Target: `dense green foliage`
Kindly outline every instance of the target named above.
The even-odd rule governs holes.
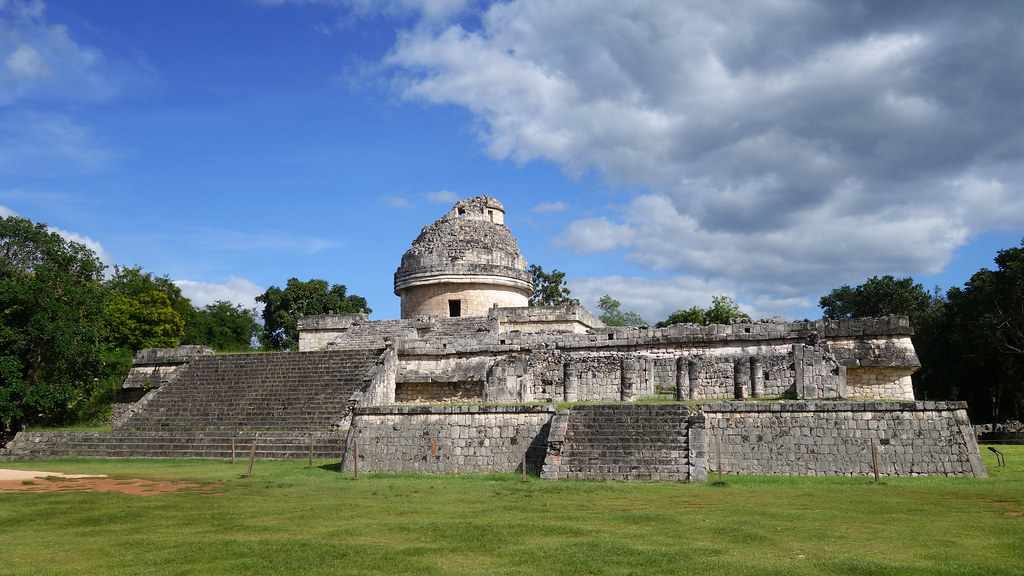
[[[979,422],[996,422],[1021,419],[1024,414],[1024,240],[1022,246],[999,251],[995,259],[996,270],[983,269],[973,275],[963,288],[955,287],[948,291],[944,300],[939,300],[917,329],[915,342],[923,367],[915,377],[915,388],[924,398],[951,398],[968,401],[972,420]]]
[[[890,275],[886,275],[880,278],[876,276],[870,278],[864,283],[855,287],[844,285],[831,291],[828,295],[821,297],[819,304],[826,318],[879,317],[894,315],[909,316],[912,325],[917,325],[920,318],[930,310],[935,300],[920,284],[915,284],[911,277],[897,279]]]
[[[891,276],[873,277],[858,287],[842,286],[819,300],[826,316],[833,318],[859,316],[907,315],[915,331],[913,341],[922,366],[914,375],[915,397],[922,399],[967,401],[970,418],[976,423],[1018,420],[1024,415],[1024,240],[1022,246],[999,251],[995,258],[996,270],[983,269],[974,274],[964,287],[952,287],[944,294],[930,295],[910,278],[896,279]]]
[[[198,343],[224,352],[250,351],[254,338],[262,331],[255,312],[223,301],[197,310],[169,278],[143,271],[141,267],[117,267],[105,278],[104,266],[90,249],[50,231],[45,224],[35,224],[23,217],[0,218],[0,438],[27,425],[56,425],[104,421],[136,350]],[[325,310],[352,311],[367,307],[364,298],[344,296],[344,287],[334,286],[322,302]],[[313,305],[298,309],[315,314]]]
[[[166,277],[158,277],[142,271],[141,267],[123,267],[115,266],[113,275],[104,282],[107,292],[105,327],[105,337],[112,348],[136,351],[146,348],[164,348],[176,346],[184,334],[185,323],[192,318],[193,310],[190,301],[182,295],[181,290]]]
[[[19,217],[0,218],[0,423],[2,428],[15,429],[24,421],[64,422],[75,419],[85,400],[91,396],[95,377],[100,373],[102,362],[101,326],[104,307],[104,291],[100,281],[104,267],[93,253],[83,245],[68,241],[44,226]]]
[[[1010,468],[996,468],[994,454],[981,450],[991,478],[888,478],[876,485],[867,478],[725,476],[726,485],[647,482],[521,481],[519,475],[441,476],[363,475],[360,480],[335,472],[337,460],[308,469],[305,461],[256,461],[251,478],[242,478],[247,462],[140,460],[97,460],[5,463],[5,467],[199,483],[185,492],[137,497],[113,492],[82,494],[72,492],[0,494],[0,526],[4,526],[2,573],[11,575],[102,574],[325,574],[512,575],[527,573],[613,575],[746,574],[909,574],[986,576],[1020,574],[1024,561],[1024,446],[1003,448]]]
[[[195,310],[191,321],[186,326],[182,344],[202,344],[223,352],[242,352],[252,350],[252,345],[262,332],[262,327],[258,321],[256,311],[239,305],[224,301],[217,302]]]
[[[610,296],[606,294],[599,299],[598,308],[603,312],[598,318],[608,326],[638,326],[647,325],[646,321],[635,312],[631,311],[621,311],[621,303]]]
[[[720,324],[727,324],[730,318],[749,318],[749,315],[741,311],[730,296],[721,295],[712,297],[712,305],[707,308],[701,308],[696,305],[686,310],[681,309],[674,312],[665,320],[657,323],[656,327],[662,328],[673,324],[688,323],[703,325]]]
[[[541,266],[531,264],[528,269],[533,278],[534,286],[534,292],[529,299],[529,306],[559,306],[579,303],[578,299],[571,298],[569,288],[563,285],[565,273],[554,268],[550,273],[545,273]]]
[[[348,314],[362,311],[371,312],[364,297],[347,294],[346,286],[337,284],[330,285],[324,280],[314,279],[304,282],[292,277],[283,289],[273,285],[255,299],[265,305],[263,313],[264,327],[260,340],[264,348],[275,350],[298,350],[297,320],[299,316],[333,313],[338,314]]]

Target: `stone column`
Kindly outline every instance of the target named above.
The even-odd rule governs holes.
[[[806,398],[803,359],[803,344],[793,344],[794,371],[794,384],[796,399],[802,400]]]
[[[687,360],[687,372],[689,387],[689,400],[697,400],[699,393],[699,374],[696,360],[691,358]]]
[[[749,381],[750,372],[748,360],[744,358],[736,358],[734,361],[734,395],[735,399],[744,399],[748,397]]]
[[[565,402],[576,402],[578,398],[579,378],[572,366],[571,362],[563,362],[563,398]]]
[[[622,357],[620,362],[621,374],[620,399],[624,402],[632,401],[635,397],[635,395],[641,381],[642,363],[641,359],[636,356],[631,355]]]
[[[677,401],[686,399],[690,397],[690,383],[687,359],[684,357],[678,357],[676,360],[676,385],[675,398]]]
[[[750,378],[751,396],[754,398],[762,398],[764,395],[764,379],[762,361],[758,356],[751,357],[749,362],[750,370]]]

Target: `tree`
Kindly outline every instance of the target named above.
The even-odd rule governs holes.
[[[185,326],[185,335],[181,343],[208,346],[220,352],[239,352],[251,350],[253,339],[258,337],[261,331],[261,327],[257,320],[256,311],[230,302],[218,301],[195,311],[192,322]]]
[[[264,327],[260,340],[265,348],[273,350],[298,350],[297,317],[304,315],[315,315],[329,313],[346,314],[364,311],[368,313],[372,311],[363,297],[346,294],[347,290],[344,285],[329,285],[325,280],[315,279],[303,282],[291,277],[283,290],[276,286],[272,286],[255,299],[265,304],[263,313]]]
[[[535,289],[529,300],[529,306],[559,306],[573,304],[579,304],[579,300],[570,297],[570,289],[562,285],[566,274],[554,268],[550,273],[545,273],[540,265],[530,265],[528,269],[533,278]]]
[[[712,297],[712,304],[709,308],[703,309],[695,305],[689,309],[675,311],[665,320],[657,323],[656,327],[662,328],[673,324],[684,323],[700,324],[706,326],[712,324],[727,324],[730,318],[750,318],[747,314],[741,311],[730,296],[721,295]]]
[[[195,313],[190,301],[183,296],[179,288],[166,277],[161,277],[142,271],[141,267],[114,267],[114,274],[103,283],[108,290],[105,320],[105,337],[109,347],[126,349],[134,352],[146,348],[167,348],[177,346],[185,332],[186,321],[192,321]]]
[[[606,294],[599,299],[598,308],[604,313],[598,318],[608,326],[639,326],[648,324],[636,312],[630,311],[624,312],[620,310],[621,303],[610,296]]]
[[[23,217],[0,218],[0,420],[1,428],[16,430],[23,424],[40,422],[63,423],[75,421],[85,399],[91,396],[95,376],[100,371],[102,351],[100,328],[105,293],[100,282],[104,267],[94,253],[82,244],[66,240],[42,224],[34,224]]]
[[[877,317],[892,315],[909,316],[912,325],[916,325],[922,315],[926,314],[933,304],[933,297],[919,284],[915,284],[911,277],[897,279],[890,275],[881,277],[875,276],[853,289],[848,284],[835,289],[819,299],[819,304],[826,318]]]
[[[926,394],[945,393],[947,398],[967,400],[973,420],[998,422],[1010,419],[1019,419],[1024,411],[1024,239],[1021,246],[999,251],[995,259],[997,270],[982,269],[973,275],[963,288],[954,287],[947,291],[941,319],[936,325],[932,340],[920,349],[922,364],[928,361],[926,376],[920,383]]]

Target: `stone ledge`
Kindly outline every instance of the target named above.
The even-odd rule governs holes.
[[[726,401],[699,404],[699,409],[706,413],[730,413],[781,412],[863,412],[886,411],[923,411],[966,410],[967,404],[962,401],[795,401],[771,402]]]
[[[445,406],[384,406],[358,407],[354,409],[354,415],[415,415],[438,414],[554,414],[558,411],[555,405],[455,405]]]

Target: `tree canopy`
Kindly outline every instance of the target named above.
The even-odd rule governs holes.
[[[867,317],[878,317],[892,315],[909,316],[912,325],[916,325],[922,316],[927,313],[933,303],[933,296],[926,291],[921,284],[916,284],[911,277],[897,279],[889,274],[880,278],[875,276],[855,287],[844,285],[833,290],[828,294],[820,298],[819,303],[825,317],[830,318]]]
[[[142,271],[142,267],[124,267],[114,266],[114,274],[103,283],[107,290],[105,324],[105,337],[111,347],[127,349],[133,352],[146,348],[165,348],[177,346],[184,334],[186,323],[193,320],[194,310],[189,299],[184,297],[178,287],[166,277],[161,277]]]
[[[647,325],[646,321],[635,312],[631,311],[622,311],[620,302],[606,294],[599,299],[598,307],[603,313],[598,318],[608,326],[638,326]]]
[[[227,301],[218,301],[194,312],[192,321],[185,326],[185,334],[182,340],[182,344],[199,344],[209,346],[220,352],[240,352],[252,350],[253,339],[258,337],[263,329],[257,320],[256,311]]]
[[[657,323],[656,327],[666,327],[673,324],[688,323],[704,325],[719,324],[727,324],[730,318],[750,318],[747,314],[741,311],[730,296],[721,295],[712,297],[712,305],[707,308],[701,308],[696,305],[688,309],[681,309],[674,312],[665,320]]]
[[[329,313],[346,314],[364,311],[368,313],[372,311],[368,306],[365,298],[354,295],[348,295],[346,286],[337,284],[329,285],[326,280],[314,279],[304,282],[292,277],[283,289],[273,285],[255,299],[265,305],[263,313],[264,327],[260,340],[265,348],[273,350],[298,350],[297,318],[303,315],[316,315]]]
[[[571,304],[579,304],[579,300],[570,297],[571,292],[568,287],[563,285],[565,273],[554,268],[550,273],[545,273],[541,266],[531,264],[528,269],[533,278],[535,289],[529,300],[529,306],[559,306]]]
[[[66,240],[43,225],[18,217],[0,218],[0,318],[0,422],[15,430],[22,421],[68,422],[75,419],[76,407],[89,396],[102,362],[101,325],[104,302],[104,293],[101,280],[104,267],[94,253],[82,244]]]

